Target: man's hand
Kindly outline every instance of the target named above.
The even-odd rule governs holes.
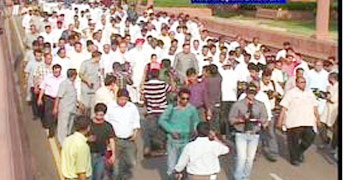
[[[172,135],[173,139],[179,139],[179,133],[177,132],[173,132]]]
[[[177,180],[181,180],[183,176],[183,174],[178,172],[177,173],[176,171],[175,176]]]
[[[37,104],[38,106],[42,106],[43,104],[43,103],[42,99],[38,99]]]
[[[58,112],[58,107],[54,107],[52,112],[54,116],[57,116]]]
[[[109,159],[107,159],[107,163],[110,165],[114,165],[116,158],[115,154],[113,153]]]

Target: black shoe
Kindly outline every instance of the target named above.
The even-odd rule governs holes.
[[[270,154],[266,154],[265,156],[268,161],[272,162],[276,162],[277,161],[276,157]]]
[[[291,165],[296,166],[300,166],[300,162],[296,160],[294,161],[293,162],[292,160]]]

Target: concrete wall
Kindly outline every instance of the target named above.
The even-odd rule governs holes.
[[[23,117],[21,117],[21,109],[19,101],[19,95],[17,90],[15,74],[15,64],[22,54],[20,54],[18,39],[15,42],[15,38],[9,28],[10,24],[8,19],[5,20],[0,17],[0,23],[4,25],[4,34],[0,35],[0,109],[0,141],[1,145],[0,152],[0,157],[1,161],[0,166],[0,180],[32,180],[34,179],[31,167],[31,153],[30,153],[26,134],[23,125]],[[24,120],[30,120],[29,118]]]

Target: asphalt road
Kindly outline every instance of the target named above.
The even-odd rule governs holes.
[[[262,154],[258,153],[254,162],[252,174],[250,178],[252,180],[333,180],[338,179],[338,166],[320,153],[314,145],[305,154],[305,161],[301,166],[297,167],[290,165],[288,161],[288,155],[285,150],[286,148],[286,141],[284,135],[280,135],[278,139],[279,139],[280,148],[282,153],[277,162],[273,163],[266,160]],[[49,143],[46,137],[46,133],[41,126],[40,122],[32,120],[31,107],[24,101],[25,93],[22,86],[21,89],[22,105],[25,119],[25,126],[32,155],[33,169],[36,180],[58,180],[59,174],[57,170],[56,161],[51,150],[51,143]],[[157,180],[164,179],[166,168],[166,157],[159,157],[161,158],[141,159],[139,158],[134,174],[133,180]],[[231,180],[230,175],[234,165],[234,154],[230,154],[225,156],[221,157],[222,170],[219,176],[219,180]],[[17,73],[21,83],[17,85],[22,84],[22,75],[20,70]],[[140,138],[137,143],[139,147],[142,146],[142,141]],[[22,34],[22,30],[18,36],[21,34]]]

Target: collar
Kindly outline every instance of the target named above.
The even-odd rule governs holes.
[[[86,142],[88,141],[88,140],[85,135],[82,134],[82,133],[75,131],[77,132],[74,132],[75,137],[76,136],[82,140]]]

